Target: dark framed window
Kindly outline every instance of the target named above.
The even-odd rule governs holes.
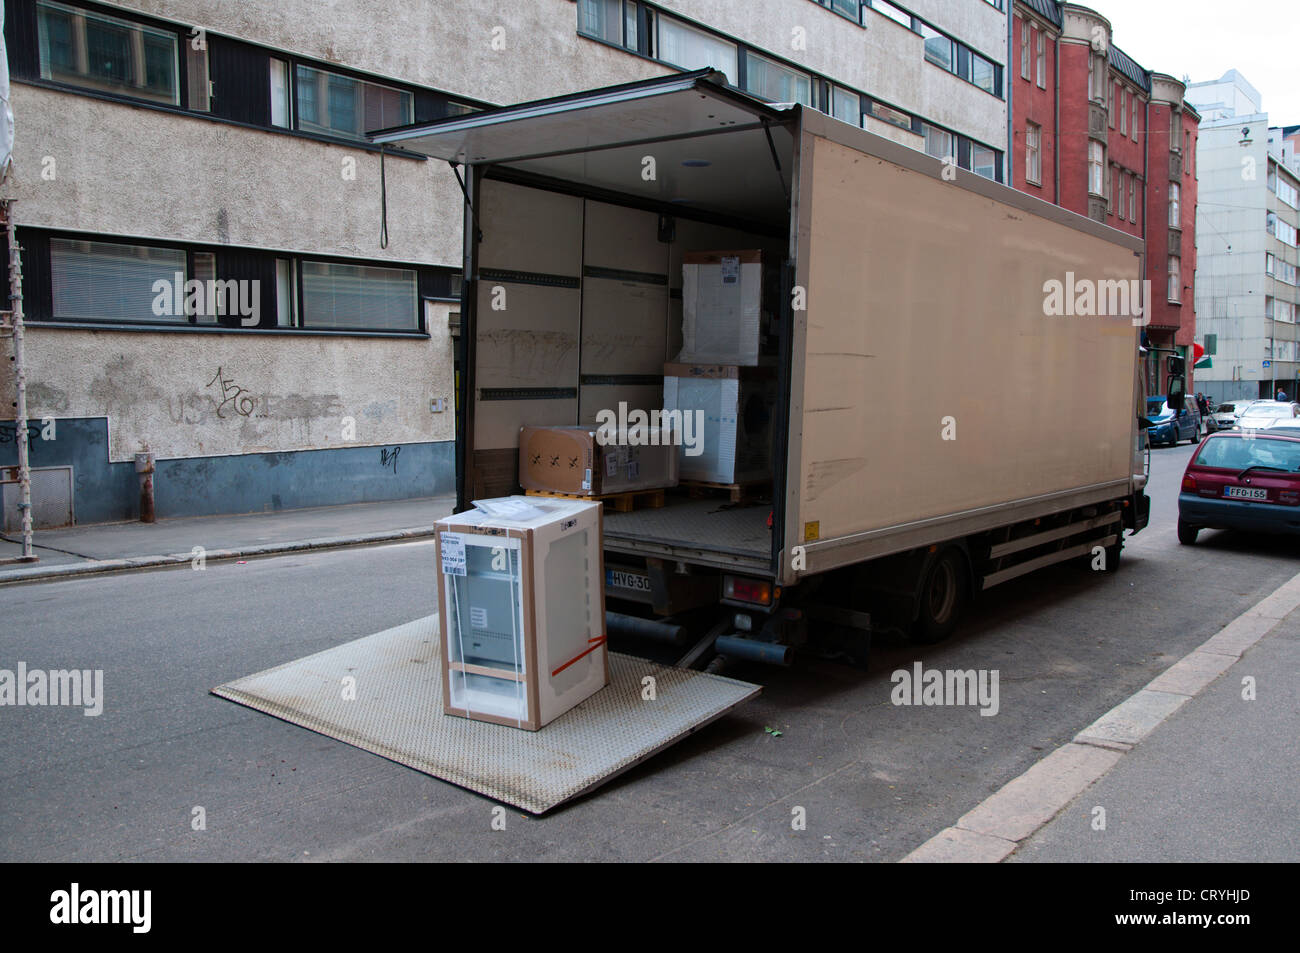
[[[578,0],[578,33],[619,45],[629,45],[626,41],[624,32],[625,28],[624,4],[623,0]]]
[[[837,86],[832,87],[830,104],[831,108],[831,113],[835,118],[859,127],[862,125],[862,102],[859,94],[851,90]]]
[[[880,120],[910,131],[915,131],[915,122],[910,114],[896,109],[873,99],[870,103],[870,112],[873,117]]]
[[[296,62],[291,71],[287,60],[271,56],[268,65],[272,124],[317,134],[362,140],[369,131],[409,124],[415,121],[415,94],[409,91]]]
[[[813,0],[813,1],[854,22],[860,24],[860,12],[861,0]]]
[[[739,48],[737,44],[668,16],[655,16],[658,58],[663,61],[687,70],[711,66],[725,73],[730,84],[740,85],[739,64]]]
[[[109,98],[125,98],[152,106],[262,127],[295,130],[311,136],[358,142],[375,129],[465,114],[483,108],[483,104],[454,99],[440,92],[297,57],[208,32],[202,49],[194,49],[194,27],[75,0],[5,0],[5,32],[12,76],[18,80],[51,82]]]
[[[913,19],[910,14],[889,3],[885,0],[867,0],[867,6],[876,12],[909,29],[913,29]]]
[[[746,50],[744,87],[746,91],[774,102],[796,102],[816,106],[811,75],[800,70],[793,69],[767,57]]]
[[[921,32],[924,42],[924,54],[926,60],[951,72],[957,72],[955,44],[950,37],[931,28],[927,25],[921,24]]]
[[[299,268],[301,311],[301,327],[336,330],[419,331],[420,326],[418,275],[415,269],[302,259]]]
[[[51,299],[51,316],[53,320],[118,324],[139,323],[182,323],[190,320],[184,297],[184,286],[194,273],[187,254],[183,248],[51,237],[48,244]]]
[[[50,0],[35,0],[39,71],[40,78],[89,89],[176,106],[182,103],[181,34],[177,29],[164,29],[136,21]]]
[[[108,236],[89,236],[24,228],[19,235],[25,249],[28,317],[32,320],[112,327],[185,326],[258,330],[287,329],[365,333],[420,333],[424,331],[423,300],[449,296],[455,279],[452,269],[303,257],[262,250],[139,242]]]

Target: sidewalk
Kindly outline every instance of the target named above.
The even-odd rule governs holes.
[[[423,499],[357,504],[242,515],[170,519],[151,524],[136,522],[100,524],[34,532],[33,541],[37,562],[5,562],[22,554],[21,536],[9,532],[0,541],[0,584],[188,563],[194,558],[194,547],[201,547],[206,560],[253,557],[283,552],[353,545],[432,535],[436,520],[451,513],[455,497],[443,496]]]
[[[1300,727],[1300,578],[1298,574],[1129,698],[904,858],[904,862],[1295,862],[1300,859],[1300,825],[1297,821],[1295,740]]]
[[[1300,608],[1290,614],[1199,696],[1189,701],[1057,817],[1020,845],[1010,862],[1163,862],[1294,863],[1300,859],[1300,826],[1296,804],[1296,739],[1300,732]],[[1254,678],[1255,701],[1243,699],[1245,677]],[[1104,811],[1105,829],[1093,830],[1098,806]]]

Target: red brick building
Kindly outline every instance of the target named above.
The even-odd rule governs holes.
[[[1152,348],[1177,349],[1190,359],[1195,327],[1194,299],[1196,178],[1194,159],[1200,115],[1183,98],[1185,85],[1168,75],[1147,71],[1113,43],[1110,21],[1087,7],[1050,0],[1015,0],[1010,74],[1013,120],[1011,184],[1019,189],[1145,240],[1144,277],[1151,281],[1150,321],[1145,333]],[[1165,375],[1154,351],[1147,363],[1149,391],[1164,392]]]

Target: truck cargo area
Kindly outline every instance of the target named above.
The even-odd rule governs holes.
[[[663,409],[665,368],[683,352],[683,259],[691,253],[724,249],[759,253],[774,285],[791,246],[789,208],[794,139],[778,109],[717,89],[701,92],[690,73],[673,84],[636,84],[574,99],[582,105],[569,114],[565,99],[494,111],[490,121],[477,124],[473,116],[389,141],[465,166],[468,302],[461,320],[471,372],[465,410],[462,503],[519,492],[520,427],[597,426],[599,412]],[[771,574],[774,561],[771,482],[781,421],[770,420],[762,436],[768,443],[768,485],[735,502],[724,492],[695,497],[680,489],[667,492],[659,505],[606,514],[605,536],[610,553],[689,560],[693,564]],[[775,385],[777,359],[774,347],[767,368]]]
[[[767,521],[771,503],[733,504],[724,499],[695,499],[668,493],[665,507],[607,514],[605,520],[606,549],[612,552],[684,559],[721,568],[734,568],[762,574],[768,572],[772,537]]]

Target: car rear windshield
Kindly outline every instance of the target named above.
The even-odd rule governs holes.
[[[1300,471],[1300,442],[1279,438],[1256,437],[1252,438],[1225,437],[1212,437],[1205,442],[1195,460],[1195,465],[1240,470],[1252,466],[1266,466],[1291,471]]]

